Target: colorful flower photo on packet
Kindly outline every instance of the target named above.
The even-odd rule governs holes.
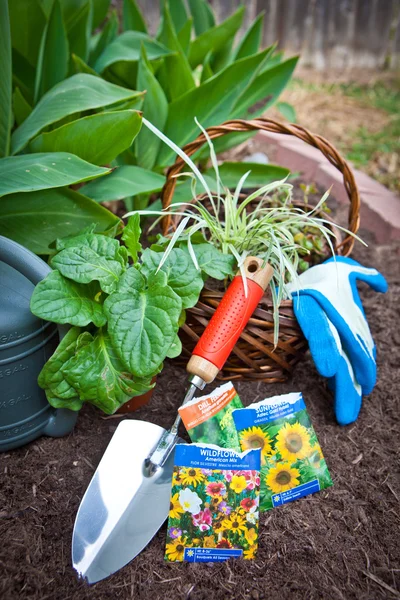
[[[179,444],[175,452],[175,464],[173,473],[167,534],[165,558],[169,561],[215,562],[241,556],[246,559],[254,558],[257,550],[258,542],[259,497],[260,479],[260,451],[254,450],[242,454],[213,445],[197,444]]]
[[[238,433],[242,451],[259,447],[261,452],[261,475],[260,510],[264,511],[326,488],[333,484],[323,454],[300,393],[292,393],[267,399],[243,409],[234,411],[233,416]]]

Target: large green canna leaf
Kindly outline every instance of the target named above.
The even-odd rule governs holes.
[[[19,87],[23,95],[30,104],[33,106],[35,78],[35,68],[31,66],[27,60],[14,49],[12,49],[12,77],[13,85]]]
[[[244,174],[250,171],[250,173],[246,179],[243,188],[257,188],[277,180],[283,179],[289,175],[290,171],[278,165],[241,162],[223,162],[219,167],[219,172],[223,185],[229,188],[235,188]],[[215,176],[214,169],[209,169],[204,174],[211,177]]]
[[[154,374],[166,356],[175,338],[178,328],[178,321],[182,308],[182,303],[180,298],[166,282],[167,277],[162,271],[148,280],[147,285],[145,278],[133,266],[123,274],[120,280],[117,291],[109,296],[104,303],[104,308],[108,321],[108,330],[112,343],[125,367],[131,372],[140,377],[146,377]]]
[[[95,222],[99,233],[116,227],[121,222],[115,215],[92,200],[67,188],[59,188],[33,192],[28,192],[8,195],[0,198],[0,234],[10,238],[26,247],[37,254],[45,255],[53,252],[49,247],[57,238],[78,233],[85,227]]]
[[[1,68],[0,87],[0,158],[8,156],[10,149],[10,141],[12,121],[12,80],[11,57],[11,43],[10,30],[7,0],[0,1],[0,62]]]
[[[240,27],[243,19],[244,11],[244,7],[240,7],[234,14],[219,25],[207,30],[192,41],[189,52],[189,61],[192,68],[194,68],[201,63],[210,51],[215,52],[219,51],[229,40],[233,40],[236,33]]]
[[[46,23],[46,17],[42,8],[41,3],[36,0],[9,0],[9,4],[12,45],[27,62],[34,67],[36,66],[42,34]],[[8,0],[2,0],[4,4]]]
[[[60,83],[47,92],[23,124],[14,131],[12,138],[12,153],[15,154],[24,148],[29,141],[46,127],[70,115],[83,111],[107,106],[135,98],[141,93],[122,88],[89,74],[83,73],[74,75]]]
[[[92,27],[92,18],[93,14],[92,9],[93,4],[92,0],[85,0],[79,11],[76,12],[68,30],[68,37],[70,49],[70,52],[80,57],[82,60],[87,61],[89,56],[89,50]]]
[[[258,54],[235,62],[204,83],[187,93],[170,104],[167,122],[164,133],[180,147],[197,136],[199,131],[194,119],[195,115],[204,127],[220,124],[227,119],[238,97],[247,86],[267,54],[268,50]],[[169,164],[174,157],[174,152],[167,146],[163,144],[156,162],[161,165]]]
[[[176,32],[180,32],[187,22],[188,18],[185,5],[184,0],[168,0],[169,9]]]
[[[19,126],[29,115],[32,111],[32,107],[29,104],[25,99],[18,87],[16,87],[13,94],[13,111],[16,123]]]
[[[100,27],[100,26],[105,19],[107,15],[110,6],[111,0],[95,0],[93,3],[92,27],[93,31]]]
[[[215,26],[215,21],[213,13],[207,1],[208,0],[188,0],[188,2],[191,14],[194,20],[194,25],[196,36],[198,36]]]
[[[123,25],[124,31],[131,30],[147,33],[147,27],[136,0],[123,0]]]
[[[271,68],[257,76],[243,92],[238,98],[230,114],[230,118],[246,117],[250,118],[262,113],[275,102],[289,81],[292,75],[299,57],[293,57]],[[253,106],[260,102],[262,103],[262,107]]]
[[[73,121],[48,133],[41,134],[32,141],[30,145],[33,152],[68,152],[74,154],[84,160],[97,165],[104,165],[109,163],[130,146],[140,130],[142,122],[141,112],[129,110],[124,111],[102,112]]]
[[[100,75],[80,58],[80,57],[72,53],[71,58],[71,63],[72,71],[77,74],[81,73],[85,73],[90,74],[97,77],[100,77]]]
[[[94,65],[96,61],[101,54],[104,50],[116,37],[118,33],[118,25],[119,27],[117,12],[113,11],[109,19],[103,28],[101,33],[98,38],[94,47],[90,53],[90,57],[89,61],[90,65]]]
[[[249,56],[258,52],[261,42],[262,38],[264,17],[264,12],[259,14],[245,34],[240,42],[234,52],[234,60],[235,60]]]
[[[189,90],[195,88],[195,83],[193,77],[191,68],[189,64],[188,59],[179,42],[169,10],[168,4],[164,3],[162,26],[158,39],[167,47],[174,51],[174,55],[166,57],[162,66],[157,74],[157,76],[170,101],[181,96]]]
[[[95,185],[100,183],[100,179],[89,183],[82,190],[84,194],[98,202],[102,202],[122,199],[131,196],[135,196],[139,194],[156,192],[161,190],[165,182],[165,177],[157,173],[136,166],[126,165],[115,169],[112,174],[107,176],[101,181],[102,185]]]
[[[42,153],[28,154],[14,157],[7,157],[0,160],[0,197],[8,194],[33,191],[61,187],[86,181],[110,173],[110,169],[95,166],[71,154],[62,152]]]
[[[55,85],[65,79],[68,73],[69,59],[69,46],[66,29],[64,24],[62,12],[59,0],[54,0],[49,19],[44,30],[40,46],[36,74],[34,98],[35,104],[50,89]]]
[[[143,110],[145,117],[159,129],[163,130],[165,125],[168,113],[168,102],[164,92],[160,84],[152,72],[151,66],[147,58],[144,47],[142,47],[142,53],[140,58],[138,71],[137,86],[139,90],[146,90],[143,106]],[[155,164],[161,141],[152,134],[147,128],[143,127],[135,142],[135,151],[138,165],[147,169],[151,169]]]
[[[126,31],[109,44],[98,58],[95,64],[95,71],[102,72],[111,65],[118,62],[137,62],[140,57],[140,53],[141,45],[144,45],[149,60],[151,60],[167,56],[171,54],[170,50],[144,33],[136,31]]]
[[[185,54],[187,55],[189,51],[191,36],[193,23],[193,19],[191,16],[186,22],[182,28],[177,35],[177,38]]]

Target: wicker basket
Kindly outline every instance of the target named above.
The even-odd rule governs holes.
[[[273,307],[270,295],[266,292],[242,334],[219,376],[220,379],[237,379],[258,380],[268,382],[279,382],[285,380],[294,366],[304,355],[308,347],[294,315],[292,301],[282,301],[279,312],[279,341],[275,350],[273,342]],[[295,124],[285,124],[263,118],[259,118],[252,120],[230,120],[220,126],[210,127],[207,131],[212,140],[232,132],[247,132],[261,130],[294,136],[319,149],[322,153],[343,175],[343,182],[350,201],[348,230],[353,233],[357,232],[359,225],[359,214],[360,202],[358,190],[353,175],[348,164],[328,141]],[[193,349],[223,297],[223,291],[216,291],[205,287],[196,306],[187,310],[187,319],[180,333],[183,347],[181,361],[187,363]],[[163,207],[168,208],[171,203],[176,184],[176,175],[180,172],[186,163],[178,156],[175,162],[169,169],[162,194]],[[350,255],[355,239],[349,235],[335,247],[337,253],[346,256]],[[206,141],[205,136],[201,133],[194,141],[186,145],[183,149],[187,155],[192,156]],[[177,226],[178,219],[168,215],[163,220],[163,229],[166,234]]]

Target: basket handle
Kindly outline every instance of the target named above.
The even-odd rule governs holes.
[[[358,230],[360,219],[360,200],[359,193],[354,176],[348,164],[334,147],[324,138],[307,130],[299,125],[281,123],[267,118],[258,118],[251,120],[238,119],[227,121],[219,126],[208,127],[207,132],[212,140],[233,132],[247,132],[261,130],[288,135],[293,135],[319,150],[343,175],[343,181],[350,203],[348,218],[348,230],[355,234]],[[182,158],[178,156],[174,164],[168,169],[165,182],[161,196],[163,208],[169,208],[176,186],[176,175],[180,173],[185,164]],[[189,157],[200,149],[207,140],[202,132],[195,140],[185,145],[183,150]],[[347,236],[338,247],[344,256],[348,256],[351,252],[355,239],[351,236]],[[171,215],[166,215],[163,219],[163,230],[165,235],[171,225]]]

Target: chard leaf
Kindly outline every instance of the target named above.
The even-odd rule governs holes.
[[[147,286],[144,276],[132,266],[122,275],[116,291],[107,298],[104,305],[104,309],[108,318],[108,329],[113,345],[126,368],[138,377],[148,377],[153,375],[165,358],[175,338],[178,328],[178,321],[182,308],[182,302],[180,298],[166,282],[166,277],[163,272],[150,279]]]
[[[57,408],[63,408],[75,411],[79,411],[82,407],[83,403],[77,396],[69,399],[62,399],[56,396],[52,396],[50,389],[45,389],[46,396],[49,403],[52,407]]]
[[[182,344],[180,339],[178,335],[176,335],[168,351],[167,356],[169,358],[175,358],[181,354],[182,350]]]
[[[124,259],[119,252],[120,247],[117,240],[102,235],[91,234],[84,236],[80,236],[78,244],[76,238],[65,242],[67,246],[51,259],[51,266],[56,269],[65,277],[79,283],[89,283],[93,281],[98,281],[102,290],[108,294],[115,290],[119,277],[126,267]]]
[[[167,275],[167,283],[180,297],[182,301],[182,308],[188,308],[193,306],[197,303],[203,284],[201,273],[194,265],[188,253],[178,248],[174,248],[171,252],[161,268]],[[146,249],[142,255],[142,273],[148,277],[152,273],[157,269],[163,257],[162,253],[156,252],[150,249]]]
[[[208,275],[208,276],[218,280],[222,280],[226,277],[235,275],[236,259],[231,255],[224,254],[211,244],[207,243],[202,244],[194,244],[193,249],[200,267],[202,271]]]
[[[83,287],[65,278],[57,271],[52,271],[49,275],[36,286],[32,295],[30,304],[30,308],[33,314],[45,320],[61,324],[71,324],[82,328],[92,322],[99,328],[106,323],[106,318],[104,314],[102,305],[93,300],[98,292],[98,286],[92,285]]]
[[[100,329],[91,342],[79,349],[75,356],[68,361],[62,368],[62,372],[67,381],[77,390],[81,401],[88,401],[97,406],[107,414],[112,414],[126,401],[151,389],[152,385],[150,379],[136,379],[126,370],[118,357],[108,334]]]
[[[66,400],[76,398],[77,392],[65,378],[61,370],[67,361],[74,356],[77,348],[78,339],[79,337],[79,346],[82,347],[91,341],[91,335],[87,332],[81,333],[80,327],[72,327],[61,341],[53,354],[44,366],[38,377],[38,382],[39,386],[46,390],[52,398],[56,398]]]
[[[125,243],[127,249],[129,253],[132,258],[134,263],[136,263],[138,259],[138,253],[141,252],[142,248],[140,241],[141,230],[140,225],[140,215],[137,213],[132,215],[129,219],[127,224],[124,229],[122,235],[122,239]]]

